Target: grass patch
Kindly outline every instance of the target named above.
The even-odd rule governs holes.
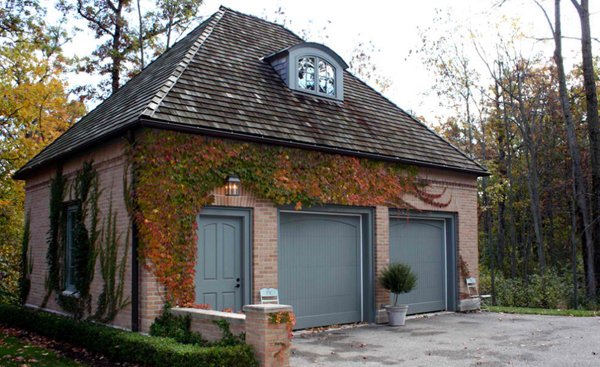
[[[82,365],[66,358],[59,356],[54,352],[43,348],[32,346],[22,341],[17,338],[0,333],[0,365],[6,367],[36,366],[45,367],[81,367]]]
[[[495,306],[490,306],[486,309],[492,312],[498,312],[516,314],[528,314],[541,315],[564,316],[585,317],[589,317],[600,316],[600,311],[577,310],[569,309],[551,309],[535,308],[517,307]]]

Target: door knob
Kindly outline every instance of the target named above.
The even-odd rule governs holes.
[[[237,284],[236,284],[235,288],[240,288],[241,285],[239,283]]]

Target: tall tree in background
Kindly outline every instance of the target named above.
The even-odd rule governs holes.
[[[78,118],[84,113],[84,104],[69,99],[69,94],[62,76],[70,61],[62,54],[61,46],[65,39],[65,35],[60,28],[47,25],[44,20],[45,10],[35,1],[26,1],[6,1],[0,15],[0,23],[9,27],[2,27],[0,42],[0,106],[0,270],[9,274],[8,278],[3,280],[1,285],[12,292],[16,287],[19,252],[23,223],[24,188],[23,183],[12,180],[12,174],[71,125]]]
[[[579,214],[582,220],[585,244],[584,251],[584,261],[586,265],[586,292],[589,299],[595,299],[596,295],[596,281],[594,269],[594,236],[598,233],[594,233],[587,201],[587,191],[585,183],[585,179],[581,165],[581,160],[575,127],[567,84],[562,52],[562,36],[561,7],[560,0],[554,0],[554,24],[551,20],[542,4],[536,0],[535,2],[544,14],[552,32],[555,45],[554,60],[557,67],[558,81],[561,107],[566,127],[567,138],[572,164],[573,177],[574,181],[573,187],[575,192],[574,194]],[[596,204],[592,199],[592,205]],[[591,143],[589,148],[592,149]]]
[[[109,79],[101,81],[100,88],[101,97],[105,97],[117,91],[125,81],[145,67],[148,59],[153,59],[170,47],[176,35],[180,35],[188,29],[198,18],[196,14],[203,0],[156,0],[151,11],[144,12],[141,7],[143,2],[136,1],[138,27],[132,26],[132,0],[59,0],[58,8],[67,13],[74,12],[86,21],[88,26],[95,34],[100,43],[90,58],[84,59],[84,69],[88,72],[97,72],[101,75],[108,75]]]
[[[586,117],[589,135],[592,176],[592,221],[594,230],[595,254],[594,260],[595,276],[595,284],[600,284],[600,119],[598,109],[598,102],[595,69],[594,69],[591,36],[589,5],[589,0],[571,0],[579,15],[581,26],[581,37],[582,65],[586,102]]]
[[[519,20],[507,20],[489,27],[498,30],[492,41],[477,32],[456,24],[455,17],[440,13],[435,27],[424,31],[418,54],[423,62],[437,77],[434,89],[443,105],[455,107],[457,113],[441,119],[435,129],[454,144],[466,150],[472,145],[471,154],[485,162],[492,174],[487,180],[480,179],[480,246],[482,281],[489,292],[490,280],[496,278],[501,304],[546,307],[548,300],[547,294],[561,288],[563,307],[576,298],[578,292],[586,291],[586,305],[593,305],[598,283],[589,283],[591,277],[589,249],[593,250],[593,230],[594,220],[591,216],[591,188],[588,184],[592,169],[591,165],[586,163],[589,155],[587,144],[577,144],[589,138],[587,105],[583,91],[582,69],[576,66],[567,74],[556,52],[553,63],[542,52],[532,53],[527,41],[527,33],[518,28]],[[543,295],[532,305],[534,287]],[[470,67],[489,71],[480,75],[469,72]],[[468,39],[473,48],[469,50],[462,38]],[[574,195],[556,195],[557,192],[574,192]],[[474,50],[480,60],[472,58]],[[570,291],[574,279],[575,287]]]
[[[95,34],[95,38],[102,41],[94,51],[91,57],[85,60],[86,65],[85,69],[89,72],[97,71],[102,75],[109,75],[109,80],[103,81],[100,85],[101,93],[106,96],[117,91],[122,83],[122,78],[126,77],[127,67],[125,63],[132,58],[136,50],[136,41],[131,30],[126,15],[131,12],[131,0],[73,0],[60,0],[57,7],[65,13],[75,12],[86,21],[88,26]]]
[[[140,1],[138,0],[137,4],[139,28],[138,29],[138,38],[140,61],[140,70],[145,67],[144,61],[147,52],[151,51],[154,58],[171,47],[177,37],[183,34],[201,18],[197,14],[204,0],[156,0],[153,9],[156,9],[144,13],[140,6]]]

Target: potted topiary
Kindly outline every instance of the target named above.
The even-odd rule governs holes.
[[[410,292],[416,285],[417,278],[408,265],[400,263],[393,263],[383,269],[378,279],[380,285],[389,291],[394,294],[394,304],[385,307],[388,315],[389,325],[392,326],[401,326],[405,324],[405,319],[408,309],[408,305],[398,305],[398,298],[399,294]]]

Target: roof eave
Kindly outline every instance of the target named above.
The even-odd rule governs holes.
[[[68,155],[75,154],[88,150],[102,143],[113,139],[123,135],[128,131],[134,128],[138,125],[138,120],[135,120],[107,134],[99,136],[99,137],[88,141],[69,150],[63,151],[59,154],[48,159],[41,161],[36,164],[23,166],[12,175],[13,180],[25,180],[33,175],[37,170],[55,163],[57,161],[63,159]]]

